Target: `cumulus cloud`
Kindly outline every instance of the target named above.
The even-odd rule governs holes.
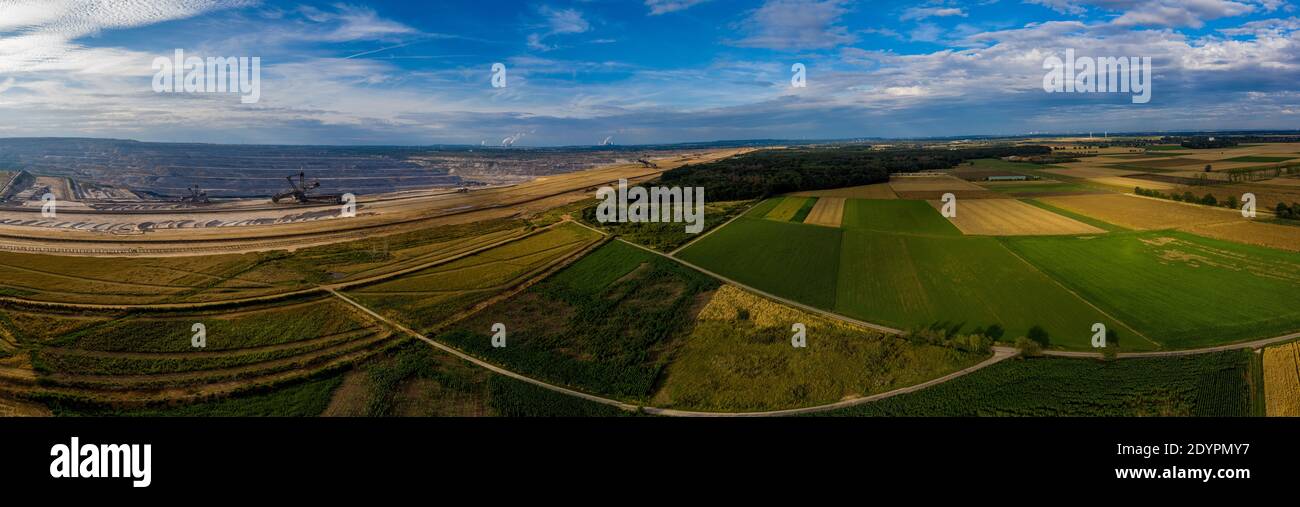
[[[1285,4],[1284,0],[1022,0],[1027,4],[1041,5],[1064,14],[1083,15],[1091,8],[1114,15],[1112,22],[1118,26],[1201,27],[1208,21],[1245,15],[1255,12],[1273,12]]]
[[[835,47],[853,42],[855,39],[839,21],[847,11],[847,2],[840,0],[767,0],[761,7],[754,11],[740,24],[740,28],[749,35],[731,43],[737,46],[784,50],[822,49]]]

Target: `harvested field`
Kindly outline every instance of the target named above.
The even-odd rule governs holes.
[[[1272,185],[1290,187],[1300,187],[1300,178],[1294,177],[1282,177],[1266,180],[1258,183],[1268,185]]]
[[[1202,236],[1241,243],[1293,251],[1300,251],[1300,226],[1293,226],[1253,221],[1245,220],[1213,224],[1195,225],[1181,228],[1181,230]]]
[[[1190,191],[1199,196],[1205,193],[1212,193],[1218,200],[1223,201],[1231,197],[1236,197],[1239,201],[1244,193],[1248,192],[1256,194],[1258,209],[1272,211],[1279,202],[1285,202],[1289,205],[1300,201],[1300,185],[1275,184],[1280,180],[1276,178],[1267,182],[1260,182],[1242,183],[1227,185],[1218,185],[1207,187],[1179,188],[1180,191],[1185,190]]]
[[[1110,223],[1133,229],[1147,230],[1173,228],[1219,223],[1245,221],[1238,211],[1194,205],[1129,195],[1088,195],[1082,196],[1045,197],[1039,200],[1050,205]]]
[[[889,183],[890,187],[896,192],[915,192],[946,191],[950,192],[963,191],[983,191],[983,188],[961,179],[949,176],[921,177],[892,177]]]
[[[1006,236],[1013,235],[1059,235],[1100,234],[1106,232],[1092,226],[1013,199],[983,199],[958,202],[957,215],[949,220],[966,235]],[[938,210],[943,204],[938,201],[929,201]]]
[[[1178,188],[1178,184],[1148,179],[1139,179],[1135,177],[1124,177],[1108,177],[1090,178],[1089,181],[1105,185],[1108,185],[1123,188],[1131,192],[1134,187],[1140,186],[1144,188],[1163,190]]]
[[[889,184],[885,183],[875,184],[834,189],[807,191],[793,193],[788,195],[800,197],[831,197],[865,199],[896,199],[898,198]]]
[[[846,199],[842,197],[821,197],[814,206],[808,216],[805,218],[804,223],[832,227],[839,227],[842,221],[844,210],[844,206]]]
[[[1044,172],[1072,178],[1081,178],[1085,179],[1109,177],[1117,177],[1144,172],[1143,170],[1127,170],[1099,165],[1095,165],[1083,163],[1072,163],[1063,165],[1061,168],[1051,169],[1043,169]]]
[[[407,274],[387,281],[348,290],[349,296],[379,313],[421,332],[427,332],[457,312],[489,298],[495,294],[559,263],[599,240],[599,234],[575,224],[569,223],[514,242],[450,262]]]
[[[1195,159],[1178,157],[1170,158],[1159,158],[1147,160],[1125,160],[1122,165],[1140,167],[1154,169],[1170,168],[1201,165],[1203,167],[1207,161]]]
[[[1294,342],[1267,348],[1263,350],[1264,386],[1266,405],[1266,415],[1272,417],[1300,417],[1300,344]]]

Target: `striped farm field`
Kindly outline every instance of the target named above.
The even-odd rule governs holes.
[[[842,221],[845,202],[845,198],[839,197],[821,197],[813,207],[808,215],[803,221],[803,223],[831,227],[839,227]]]
[[[962,233],[936,210],[923,201],[917,200],[870,200],[852,199],[845,202],[842,228],[849,229],[893,233],[944,236],[958,236]]]
[[[779,203],[766,214],[764,218],[777,221],[791,221],[794,216],[812,200],[811,198],[791,197],[786,197],[781,199]]]
[[[1266,414],[1270,416],[1291,417],[1300,417],[1300,344],[1293,342],[1266,348],[1263,352],[1264,384],[1266,403]]]
[[[1048,332],[1053,345],[1077,349],[1088,348],[1092,324],[1100,322],[1119,332],[1123,350],[1149,350],[1153,345],[1136,337],[1124,326],[1097,310],[1032,266],[1014,256],[995,238],[973,237],[923,237],[850,230],[845,232],[840,252],[840,264],[834,311],[848,316],[905,329],[934,326],[970,330],[1000,324],[1010,337],[1024,336],[1032,326],[1040,326]]]
[[[1171,201],[1125,195],[1112,194],[1077,196],[1045,197],[1037,199],[1046,204],[1127,228],[1142,230],[1162,229],[1227,222],[1244,221],[1239,211],[1188,204]]]
[[[727,276],[746,285],[822,308],[833,308],[839,265],[839,252],[842,233],[840,229],[768,220],[757,220],[743,217],[693,244],[678,254],[683,259]]]
[[[1294,304],[1295,289],[1300,283],[1300,254],[1211,239],[1177,231],[1151,231],[1088,237],[1023,237],[1002,239],[1009,248],[1081,296],[1168,349],[1193,348],[1275,336],[1300,329],[1300,308]]]
[[[955,226],[967,235],[1002,236],[1027,235],[1067,235],[1098,234],[1106,232],[1101,229],[1014,199],[977,199],[958,202],[957,215],[950,219]],[[931,205],[939,210],[943,204],[938,201],[931,201]]]
[[[359,302],[377,312],[422,332],[441,322],[457,311],[490,297],[507,287],[527,278],[597,242],[601,238],[598,233],[572,223],[567,223],[483,252],[377,283],[350,289],[346,292]]]
[[[10,306],[0,311],[0,329],[23,345],[28,364],[9,364],[30,370],[39,384],[36,394],[47,388],[67,395],[94,391],[100,399],[135,400],[172,399],[233,392],[297,379],[354,362],[382,350],[392,342],[392,332],[350,306],[324,296],[270,304],[245,306],[235,309],[204,311],[111,312],[57,311]],[[193,337],[201,330],[203,337],[202,346],[196,348]],[[18,379],[9,370],[0,381],[12,382]]]
[[[758,289],[858,319],[904,329],[937,326],[968,331],[994,324],[1002,326],[1012,340],[1036,325],[1048,330],[1053,344],[1066,348],[1088,348],[1092,323],[1103,322],[1120,333],[1123,350],[1149,350],[1153,344],[1136,338],[1128,329],[1091,306],[1007,250],[997,239],[965,236],[924,201],[890,200],[847,200],[841,229],[749,219],[741,219],[692,245],[679,254],[683,259]]]

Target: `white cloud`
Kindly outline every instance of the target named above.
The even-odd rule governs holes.
[[[573,9],[557,9],[547,6],[543,6],[538,10],[544,18],[545,31],[540,33],[532,33],[527,36],[526,43],[529,48],[540,51],[548,51],[558,48],[553,44],[549,44],[544,41],[548,38],[558,35],[577,34],[589,31],[592,27],[580,11]]]
[[[836,47],[853,42],[855,38],[840,24],[840,19],[847,11],[845,0],[767,0],[762,7],[752,12],[739,26],[749,35],[732,43],[734,45],[744,47],[756,47],[783,50],[822,49]]]
[[[65,66],[75,60],[86,64],[98,60],[96,50],[84,48],[74,42],[79,38],[96,34],[104,30],[135,27],[191,17],[212,10],[248,5],[248,0],[167,0],[116,2],[109,0],[0,0],[0,34],[9,33],[0,38],[0,72],[18,72],[44,68]]]
[[[1090,6],[1107,13],[1117,13],[1112,22],[1119,26],[1201,27],[1207,21],[1244,15],[1258,11],[1272,12],[1285,5],[1285,0],[1023,0],[1023,3],[1041,5],[1065,14],[1084,15]]]
[[[332,25],[333,29],[314,35],[315,40],[339,42],[361,40],[390,40],[396,37],[419,34],[418,30],[398,22],[382,18],[371,8],[340,4],[335,6],[336,11],[330,12],[307,6],[301,8],[304,17],[316,23]]]
[[[967,13],[963,9],[957,8],[935,7],[922,8],[922,6],[906,9],[899,19],[903,21],[916,20],[924,19],[934,17],[967,17]]]
[[[650,8],[650,15],[659,15],[686,9],[707,1],[709,0],[645,0],[645,5]]]

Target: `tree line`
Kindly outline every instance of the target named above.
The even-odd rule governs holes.
[[[704,187],[710,200],[734,200],[758,198],[790,192],[845,187],[887,182],[890,174],[951,168],[968,160],[1014,156],[1027,157],[1051,155],[1051,148],[1044,146],[1009,146],[959,149],[912,149],[882,150],[856,146],[841,147],[821,147],[758,151],[709,163],[685,166],[665,172],[659,180],[659,185]]]

